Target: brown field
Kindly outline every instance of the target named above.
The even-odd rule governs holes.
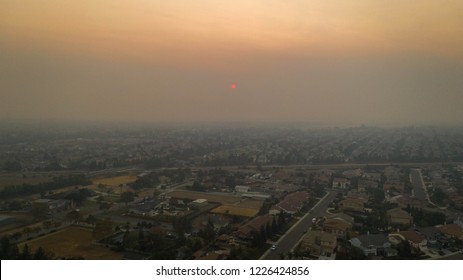
[[[91,179],[93,183],[94,184],[98,185],[99,184],[104,184],[110,186],[118,186],[121,184],[126,184],[134,182],[137,178],[136,176],[132,175],[125,175],[121,176],[118,176],[106,178],[93,178]]]
[[[111,193],[118,194],[122,192],[128,191],[129,187],[124,186],[120,188],[120,185],[123,185],[134,182],[137,178],[136,176],[132,175],[124,175],[122,176],[117,176],[105,178],[101,177],[102,178],[93,178],[90,180],[94,183],[93,184],[89,186],[86,187],[88,188],[97,191],[101,191],[110,190]],[[101,189],[97,187],[100,183],[105,185],[105,189]]]
[[[225,214],[237,216],[250,217],[254,217],[259,211],[259,209],[253,208],[249,208],[232,205],[223,205],[216,208],[211,211],[213,213],[221,214]]]
[[[60,231],[19,244],[18,245],[21,251],[25,243],[27,243],[31,251],[34,251],[41,247],[47,252],[52,252],[56,258],[71,258],[82,257],[85,259],[96,260],[100,259],[105,260],[118,259],[122,259],[122,254],[100,246],[91,244],[93,243],[92,230],[76,227],[69,227]]]
[[[50,182],[55,174],[28,174],[26,173],[24,178],[22,173],[0,173],[0,188],[13,185],[30,184],[38,184],[44,182]]]
[[[175,198],[188,199],[192,200],[201,199],[207,199],[208,201],[215,202],[223,204],[235,204],[240,202],[241,198],[240,196],[228,195],[222,195],[205,193],[201,192],[185,191],[174,191],[166,194],[166,196],[169,196]]]
[[[263,200],[260,200],[248,198],[243,198],[239,196],[231,195],[225,195],[204,193],[200,192],[180,191],[174,191],[167,194],[167,196],[178,198],[188,199],[193,200],[203,198],[201,199],[206,199],[211,202],[215,202],[223,204],[210,212],[214,213],[223,214],[227,214],[239,216],[251,217],[255,216],[263,205]]]

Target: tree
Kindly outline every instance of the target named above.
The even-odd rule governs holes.
[[[86,223],[91,224],[95,224],[100,220],[95,217],[96,216],[90,215],[88,215],[85,221]]]
[[[29,235],[32,231],[33,230],[29,227],[25,227],[24,229],[23,227],[23,232],[26,236],[26,238],[29,238]]]
[[[49,258],[45,252],[42,247],[39,247],[35,253],[34,254],[33,259],[38,260],[44,260],[49,259]]]
[[[271,230],[272,234],[276,234],[278,231],[278,227],[275,216],[274,215],[272,221]]]
[[[432,201],[433,201],[439,204],[443,204],[445,199],[447,198],[447,196],[443,191],[441,188],[435,187],[432,192],[431,197]]]
[[[132,192],[125,192],[121,193],[119,201],[122,202],[124,202],[127,206],[127,203],[134,201],[134,199],[136,196],[136,194]]]
[[[98,240],[112,233],[113,231],[113,225],[110,219],[103,219],[105,220],[98,221],[96,224],[92,234],[93,237]]]
[[[195,180],[192,186],[192,190],[197,191],[203,191],[203,188],[199,182],[200,181],[197,181]]]
[[[24,260],[28,260],[32,259],[32,255],[31,254],[28,246],[27,243],[23,246],[23,249],[20,255],[20,259]]]
[[[400,258],[401,259],[411,259],[412,257],[411,247],[409,241],[407,240],[403,240],[398,244],[397,248],[398,250],[398,254]]]
[[[107,210],[109,210],[111,205],[109,205],[111,204],[106,202],[103,202],[99,203],[99,209],[104,211],[106,214]]]
[[[293,257],[293,252],[291,251],[289,252],[288,253],[288,259],[292,259]]]
[[[17,172],[17,171],[21,171],[22,167],[21,163],[19,161],[15,160],[10,160],[6,162],[5,161],[3,169],[6,171]]]
[[[31,211],[32,215],[38,220],[40,220],[46,218],[49,211],[49,207],[47,203],[33,203]]]
[[[14,244],[11,241],[9,236],[6,235],[1,238],[0,243],[0,259],[5,260],[11,260],[18,259],[19,255],[18,247]]]
[[[82,216],[80,212],[81,211],[76,210],[72,210],[74,211],[69,212],[66,216],[68,220],[75,223],[75,222],[79,222],[81,220]]]

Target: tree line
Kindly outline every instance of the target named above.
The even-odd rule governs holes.
[[[70,186],[83,185],[88,185],[92,182],[83,174],[70,174],[68,175],[62,175],[53,177],[53,180],[49,182],[44,182],[37,184],[25,184],[8,186],[0,191],[0,198],[4,199],[9,198],[21,196],[25,196],[40,193],[45,193],[52,190],[56,189]]]

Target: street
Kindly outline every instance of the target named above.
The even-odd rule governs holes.
[[[275,250],[269,250],[264,253],[260,259],[265,260],[280,260],[280,253],[286,253],[292,250],[296,246],[300,239],[303,234],[303,232],[311,227],[313,218],[325,215],[325,212],[329,205],[337,195],[337,191],[329,191],[318,203],[291,228],[275,243],[277,245]]]

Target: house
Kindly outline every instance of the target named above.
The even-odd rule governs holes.
[[[318,174],[314,176],[314,182],[320,184],[320,185],[324,185],[328,186],[331,181],[331,176],[326,175],[322,174]]]
[[[334,178],[332,184],[332,188],[335,189],[345,189],[350,186],[350,180],[349,180],[345,178]]]
[[[56,200],[54,199],[47,199],[41,198],[43,199],[38,199],[33,202],[35,204],[40,205],[44,205],[49,208],[48,209],[50,213],[56,213],[62,211],[67,210],[73,207],[73,203],[69,200],[61,199]]]
[[[220,247],[225,248],[227,248],[232,247],[237,245],[237,243],[234,237],[230,235],[226,234],[222,234],[216,238],[216,240],[215,244]]]
[[[214,230],[218,231],[222,228],[225,227],[230,224],[231,218],[228,216],[208,213],[204,213],[199,216],[195,219],[194,220],[194,224],[202,228],[208,226],[209,224],[213,224]]]
[[[412,225],[413,219],[411,215],[407,212],[403,210],[400,208],[394,208],[387,211],[387,213],[388,221],[390,225],[403,226],[408,226]]]
[[[365,211],[364,210],[364,203],[363,199],[355,198],[346,198],[340,202],[340,208],[345,211],[346,210],[361,212]]]
[[[325,218],[330,219],[339,219],[345,222],[350,224],[354,224],[354,218],[351,216],[344,213],[334,213],[336,214],[331,214],[327,217]]]
[[[264,229],[267,225],[271,225],[274,217],[269,215],[264,215],[262,216],[258,216],[254,218],[238,228],[237,231],[235,231],[234,235],[239,238],[241,239],[245,239],[246,240],[251,238],[252,231],[256,232],[260,232],[261,228],[264,227]]]
[[[358,181],[358,189],[361,193],[362,192],[369,188],[378,188],[378,183],[374,181],[370,180],[366,180],[362,179]]]
[[[382,234],[368,234],[366,235],[361,235],[357,237],[352,239],[349,241],[351,245],[357,247],[363,251],[365,256],[390,256],[388,252],[391,247],[391,243],[386,235]]]
[[[384,169],[384,174],[388,182],[400,182],[401,180],[401,170],[398,168],[391,166],[389,166]]]
[[[208,205],[208,200],[206,199],[197,199],[189,203],[189,206],[193,208],[198,208],[196,209],[204,207]]]
[[[229,256],[230,252],[229,250],[220,250],[209,252],[206,251],[202,249],[201,249],[193,253],[193,258],[197,260],[225,260]]]
[[[340,218],[327,218],[323,223],[323,231],[334,235],[339,238],[345,238],[347,233],[348,232],[352,230],[352,223],[349,223],[344,220]]]
[[[458,209],[463,210],[463,196],[459,196],[457,195],[455,196],[449,197],[450,201],[453,206],[454,207]]]
[[[347,194],[346,198],[358,199],[363,201],[364,203],[368,202],[369,198],[369,196],[367,194],[359,192],[360,191],[354,190],[350,190]]]
[[[289,194],[280,202],[270,208],[269,213],[271,215],[276,215],[283,212],[292,215],[296,213],[301,210],[302,207],[308,202],[310,197],[308,192],[306,191],[296,191],[296,192]]]
[[[360,177],[362,175],[363,171],[360,169],[353,169],[351,170],[347,170],[342,173],[342,175],[346,177],[351,179],[356,177]]]
[[[389,193],[394,195],[403,194],[404,192],[404,184],[400,183],[387,183],[383,185],[383,191],[387,193]]]
[[[427,242],[427,247],[430,248],[437,248],[441,245],[440,242],[442,238],[442,234],[440,232],[437,227],[433,226],[429,227],[420,227],[416,229],[416,230],[426,238]]]
[[[375,182],[380,182],[381,180],[381,174],[376,172],[367,172],[363,173],[363,178],[370,180],[377,181]]]
[[[437,228],[444,236],[452,238],[456,238],[460,240],[463,240],[463,228],[457,224],[446,224],[448,225],[443,225],[437,226]]]
[[[303,238],[301,242],[301,249],[308,252],[311,256],[324,259],[334,259],[337,245],[336,235],[328,233],[321,231],[309,231]]]
[[[235,191],[239,193],[246,193],[250,191],[250,187],[248,186],[237,185],[236,187],[235,185]]]
[[[427,245],[427,241],[426,236],[416,231],[400,231],[400,232],[389,234],[389,238],[397,237],[399,237],[397,238],[401,240],[399,241],[406,240],[409,242],[411,246],[417,249],[421,249],[419,248]],[[390,242],[394,243],[393,241]]]

